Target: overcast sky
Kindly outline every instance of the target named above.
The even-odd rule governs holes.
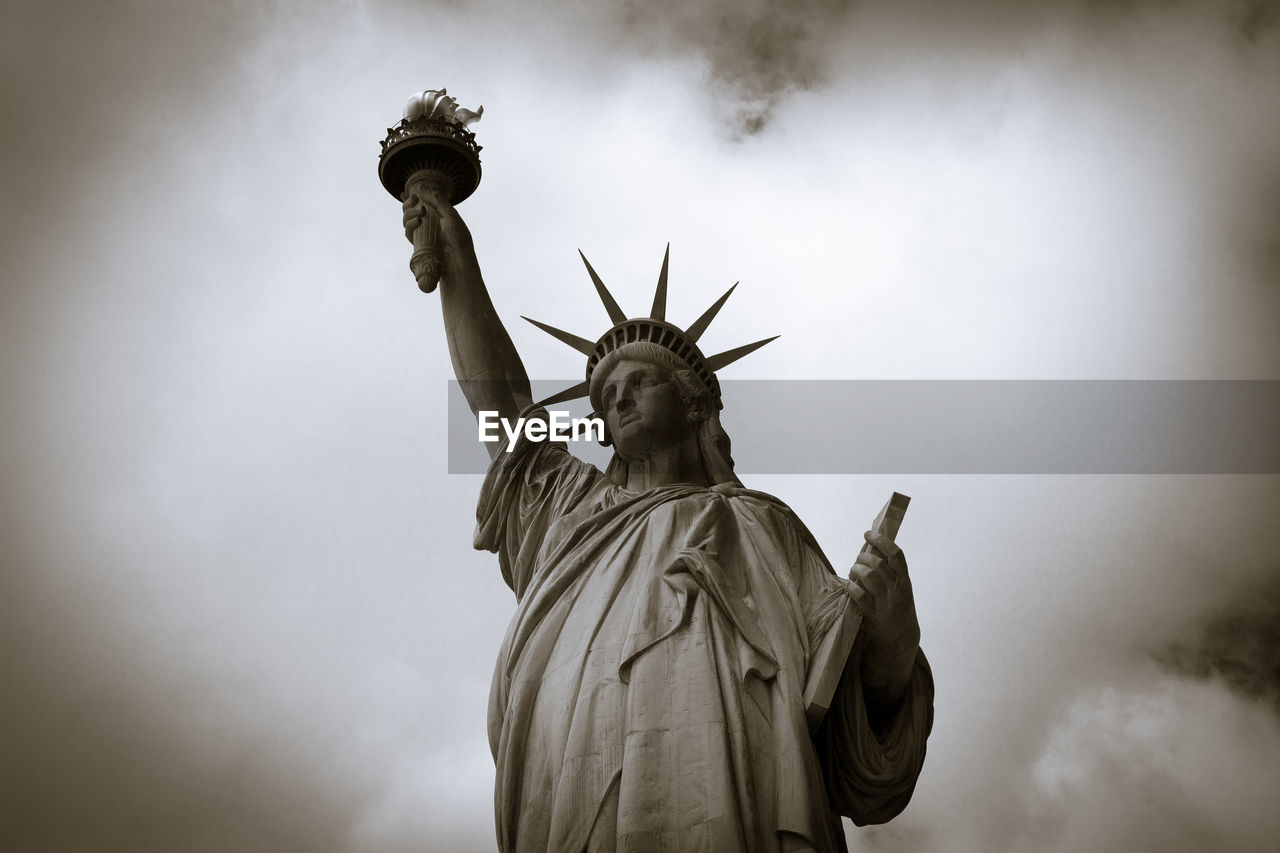
[[[445,86],[467,108],[482,105],[483,183],[463,206],[493,298],[534,378],[575,380],[581,358],[518,319],[524,313],[592,338],[607,324],[575,251],[582,249],[630,313],[647,308],[664,247],[671,242],[670,318],[686,325],[736,280],[743,282],[703,340],[712,352],[781,332],[781,339],[724,372],[726,379],[1280,379],[1280,8],[1270,2],[879,3],[461,2],[8,3],[0,14],[3,74],[0,408],[0,838],[7,849],[42,851],[492,850],[492,766],[484,724],[492,663],[514,604],[493,556],[470,549],[479,477],[447,474],[443,409],[450,370],[437,299],[415,289],[397,205],[376,180],[378,143],[412,91]],[[1274,476],[759,476],[739,457],[744,479],[795,507],[837,566],[853,561],[868,523],[894,488],[914,498],[902,531],[939,695],[929,756],[912,805],[888,827],[848,832],[856,849],[910,851],[1275,850],[1280,834],[1273,798],[1280,785],[1280,479]],[[895,417],[871,401],[850,401],[877,419]]]

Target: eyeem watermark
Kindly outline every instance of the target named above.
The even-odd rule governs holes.
[[[480,410],[478,414],[478,435],[481,442],[490,443],[500,441],[502,437],[498,431],[500,427],[507,439],[506,453],[512,452],[521,433],[531,442],[550,441],[563,442],[589,440],[604,441],[604,420],[598,417],[574,418],[566,411],[548,411],[548,419],[519,417],[514,423],[500,416],[498,411]]]
[[[720,380],[725,407],[721,416],[739,475],[788,474],[1088,475],[1280,475],[1280,380]],[[460,384],[448,382],[448,471],[459,474],[485,474],[490,460],[477,440],[476,420]],[[589,440],[566,445],[579,458],[605,470],[613,451]],[[481,439],[506,443],[529,428],[524,424],[509,425],[506,435],[494,413],[488,413],[488,426],[481,422]],[[534,399],[555,394],[575,380],[565,377],[532,385]],[[556,403],[555,407],[579,416],[591,415],[589,401]],[[566,413],[556,414],[557,428],[546,427],[546,436],[565,430]]]

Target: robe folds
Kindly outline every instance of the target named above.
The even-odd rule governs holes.
[[[860,824],[885,822],[906,807],[920,770],[932,721],[933,683],[923,654],[918,655],[908,692],[893,719],[871,729],[858,673],[859,639],[819,731],[809,733],[803,697],[812,655],[848,594],[802,522],[777,498],[736,485],[662,487],[640,493],[621,488],[558,444],[521,439],[512,452],[498,454],[481,489],[475,547],[498,553],[501,571],[519,602],[495,667],[488,718],[490,744],[496,761],[495,811],[499,848],[506,853],[606,851],[839,851],[845,848],[839,813]]]

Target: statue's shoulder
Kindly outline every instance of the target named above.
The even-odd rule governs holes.
[[[712,487],[712,491],[728,499],[738,512],[752,516],[759,522],[776,532],[786,530],[792,540],[809,547],[821,554],[821,549],[816,539],[792,508],[779,498],[766,492],[746,488],[736,484],[722,484]]]
[[[711,491],[729,500],[743,510],[771,517],[803,527],[794,511],[781,499],[769,493],[744,487],[740,485],[726,483],[713,486]]]

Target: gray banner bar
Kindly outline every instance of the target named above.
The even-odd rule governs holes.
[[[731,439],[737,472],[746,474],[1280,474],[1280,381],[1255,380],[1003,381],[724,380],[722,422]],[[456,382],[449,383],[449,472],[484,473],[488,456],[479,444],[476,423]],[[572,451],[603,467],[612,452],[591,442],[570,442]],[[535,396],[547,397],[577,380],[535,383]],[[589,413],[589,403],[577,401],[552,407],[582,418]]]

